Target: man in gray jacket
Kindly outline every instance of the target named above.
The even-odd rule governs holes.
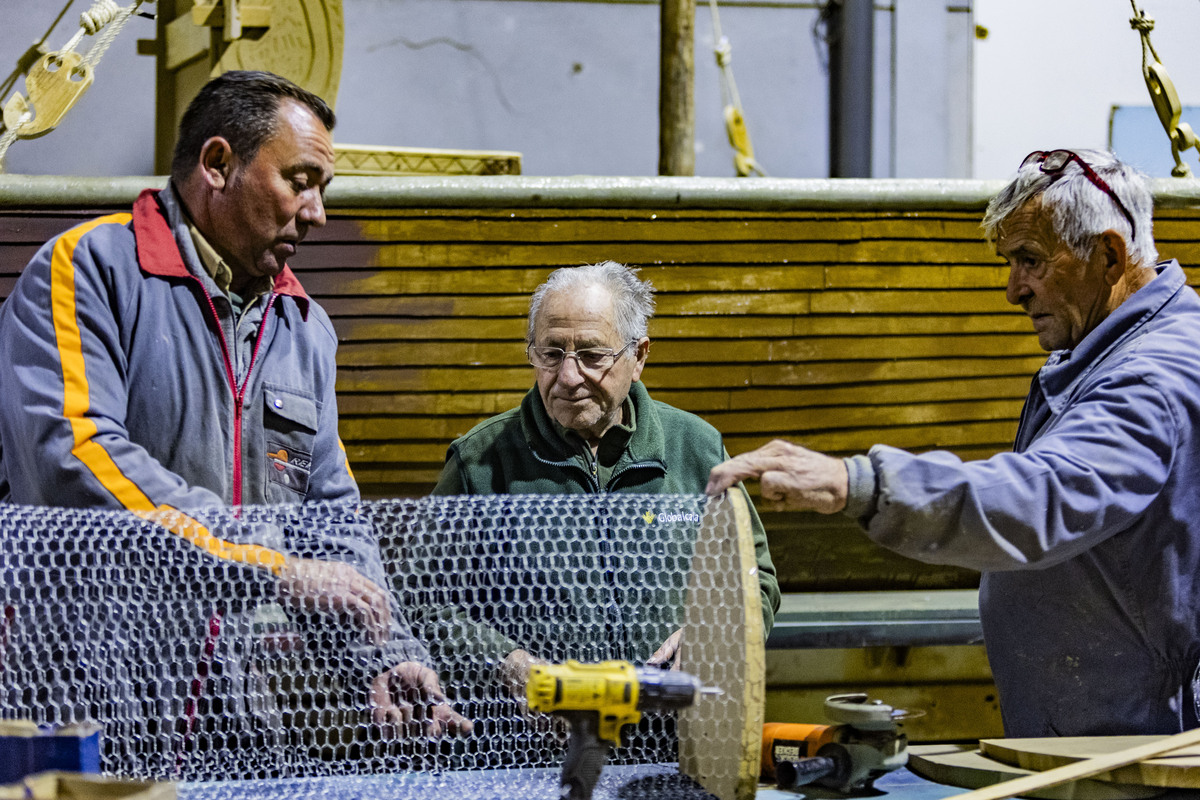
[[[205,507],[328,501],[355,504],[360,497],[338,434],[334,386],[336,337],[328,316],[307,295],[286,263],[308,231],[325,223],[324,192],[334,175],[333,112],[321,99],[275,74],[229,72],[206,84],[184,114],[167,189],[143,192],[131,211],[86,222],[47,243],[27,266],[0,312],[0,501],[19,504],[119,508],[153,520],[220,561],[246,565],[275,583],[280,601],[305,613],[348,619],[357,633],[363,669],[374,668],[364,699],[377,723],[392,729],[414,718],[413,694],[420,694],[426,733],[467,732],[472,725],[446,705],[424,648],[407,629],[385,584],[377,544],[354,526],[300,532],[300,544],[288,537],[226,541],[205,523]]]

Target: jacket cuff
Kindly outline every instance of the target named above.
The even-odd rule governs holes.
[[[869,457],[864,454],[843,459],[848,473],[848,491],[846,507],[843,512],[845,515],[863,523],[869,521],[876,511],[877,477],[875,469]]]

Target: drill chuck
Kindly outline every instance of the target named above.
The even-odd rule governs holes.
[[[637,679],[640,684],[637,705],[638,710],[677,710],[692,706],[698,699],[703,687],[698,678],[682,672],[651,668],[637,668]]]

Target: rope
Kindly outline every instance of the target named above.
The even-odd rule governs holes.
[[[1154,107],[1168,137],[1175,165],[1170,173],[1175,177],[1190,177],[1191,171],[1181,158],[1181,152],[1189,148],[1200,148],[1195,134],[1190,126],[1180,120],[1182,108],[1175,89],[1150,40],[1150,34],[1154,27],[1154,20],[1136,7],[1136,0],[1130,0],[1134,15],[1130,20],[1130,27],[1139,33],[1142,45],[1142,73]]]
[[[4,131],[0,136],[0,173],[4,173],[4,164],[6,155],[8,150],[18,137],[19,130],[32,116],[27,110],[21,117],[17,126],[13,129]]]
[[[1148,52],[1156,62],[1160,60],[1150,40],[1149,35],[1154,28],[1155,22],[1153,18],[1146,17],[1144,11],[1137,9],[1135,0],[1131,0],[1134,16],[1130,21],[1131,28],[1139,33],[1142,43],[1142,66],[1144,74],[1148,64]]]
[[[93,35],[99,30],[104,29],[95,43],[89,50],[84,59],[85,63],[94,68],[128,21],[144,0],[136,0],[128,7],[120,7],[112,0],[95,0],[91,9],[81,15],[81,29],[89,35]]]
[[[765,177],[765,173],[754,158],[753,151],[745,125],[742,107],[732,69],[732,46],[728,38],[722,32],[716,0],[709,0],[715,41],[714,52],[720,71],[720,84],[727,130],[731,145],[736,149],[735,164],[739,176],[747,176],[754,173]]]

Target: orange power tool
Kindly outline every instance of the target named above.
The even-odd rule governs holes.
[[[865,693],[831,695],[825,700],[824,711],[832,724],[768,723],[764,725],[761,764],[762,777],[766,780],[774,780],[780,788],[792,788],[815,783],[844,793],[870,788],[877,778],[907,764],[906,735],[900,731],[899,721],[918,715],[896,710],[877,700],[871,701]]]

